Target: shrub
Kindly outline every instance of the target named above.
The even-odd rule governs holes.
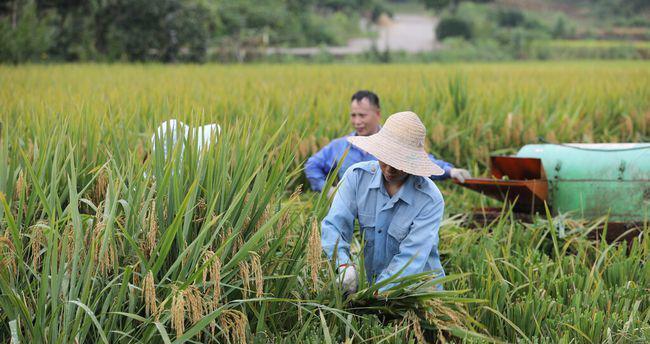
[[[505,27],[514,27],[521,26],[525,22],[525,18],[524,14],[521,10],[517,9],[500,9],[497,13],[497,21],[499,25]]]
[[[447,17],[441,19],[436,29],[436,36],[439,40],[443,40],[449,37],[460,37],[469,40],[473,38],[473,32],[471,24],[461,18],[455,17]]]

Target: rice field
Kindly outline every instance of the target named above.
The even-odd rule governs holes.
[[[490,154],[513,154],[522,144],[540,142],[647,142],[650,138],[650,64],[646,62],[589,62],[411,65],[255,65],[248,66],[64,65],[0,66],[0,342],[41,343],[206,343],[319,343],[510,342],[533,343],[644,343],[650,340],[650,279],[648,227],[630,245],[591,241],[586,236],[598,223],[542,215],[533,224],[518,223],[506,209],[501,219],[481,229],[466,228],[463,217],[486,199],[448,182],[438,182],[448,208],[440,232],[441,260],[449,276],[442,281],[446,291],[431,291],[430,275],[411,276],[378,298],[373,296],[378,287],[366,285],[348,299],[337,290],[333,268],[321,253],[319,225],[329,206],[327,196],[309,192],[302,170],[305,159],[332,139],[351,131],[348,121],[349,96],[358,89],[373,89],[381,97],[383,117],[409,108],[419,114],[427,128],[429,151],[480,176],[486,174]],[[173,117],[193,126],[217,122],[223,129],[217,143],[203,152],[176,144],[168,160],[151,148],[151,136],[158,124]]]

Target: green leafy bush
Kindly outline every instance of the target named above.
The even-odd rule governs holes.
[[[443,17],[440,21],[436,29],[436,36],[439,40],[443,40],[449,37],[460,37],[469,40],[473,38],[473,32],[471,24],[463,19],[458,17]]]

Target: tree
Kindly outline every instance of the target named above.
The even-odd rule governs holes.
[[[53,43],[53,33],[51,27],[52,16],[47,12],[39,19],[34,1],[21,1],[15,0],[12,5],[10,15],[0,19],[0,61],[4,61],[16,63],[39,60]]]
[[[421,0],[427,8],[432,9],[436,11],[441,11],[445,9],[449,8],[452,13],[456,13],[456,11],[461,2],[468,2],[485,3],[493,1],[491,0]]]

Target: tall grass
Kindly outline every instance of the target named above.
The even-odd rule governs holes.
[[[544,218],[525,226],[507,217],[478,231],[462,227],[455,216],[444,221],[441,231],[442,260],[449,275],[443,293],[422,289],[431,279],[424,275],[405,280],[382,299],[373,298],[376,287],[368,286],[348,299],[337,290],[333,268],[321,257],[317,224],[328,209],[327,196],[301,192],[303,159],[336,136],[347,132],[348,96],[358,88],[372,88],[382,97],[383,115],[410,108],[420,114],[428,128],[429,144],[436,155],[482,173],[491,151],[507,152],[540,136],[552,141],[644,141],[649,137],[650,77],[646,63],[608,63],[404,66],[230,66],[84,65],[0,67],[0,341],[41,342],[364,342],[403,343],[456,336],[466,341],[547,342],[645,342],[650,335],[647,227],[630,247],[586,240],[589,225],[575,222],[569,236],[556,229],[559,219]],[[152,152],[150,138],[157,124],[174,117],[194,126],[218,121],[225,130],[209,151],[193,150],[194,136],[172,147],[167,160],[160,151]],[[451,212],[467,211],[481,200],[477,196],[440,182]]]

